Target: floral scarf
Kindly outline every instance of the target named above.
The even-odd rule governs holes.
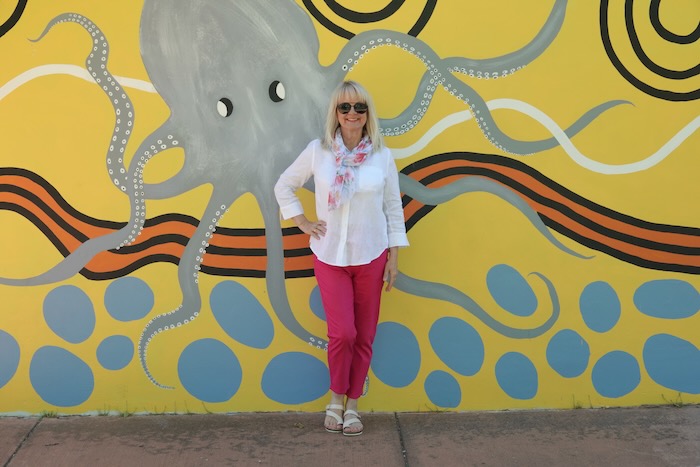
[[[336,174],[330,189],[328,199],[328,204],[329,210],[333,210],[345,203],[353,196],[356,190],[356,181],[357,167],[361,165],[372,152],[372,143],[368,136],[364,136],[357,146],[351,151],[347,149],[343,141],[340,129],[338,129],[335,134],[335,138],[332,145],[332,151],[335,157],[336,169]]]

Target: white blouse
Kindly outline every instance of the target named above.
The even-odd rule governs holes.
[[[406,233],[396,165],[388,147],[373,153],[358,167],[356,180],[357,190],[349,201],[332,211],[328,210],[328,197],[331,183],[336,173],[335,158],[331,151],[325,150],[318,139],[311,142],[279,178],[274,190],[283,218],[288,219],[304,213],[303,207],[295,192],[313,176],[315,185],[316,214],[318,219],[326,221],[327,234],[318,240],[310,235],[310,248],[320,261],[335,266],[344,266],[368,264],[389,247],[409,245]]]

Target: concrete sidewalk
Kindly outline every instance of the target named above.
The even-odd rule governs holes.
[[[313,467],[318,466],[463,466],[700,466],[700,406],[622,409],[584,409],[564,411],[538,411],[471,413],[381,413],[364,415],[365,433],[357,438],[327,433],[321,428],[322,414],[295,413],[210,415],[159,415],[120,417],[0,418],[0,464],[7,467],[32,466],[172,466],[227,465],[254,466],[264,465]]]

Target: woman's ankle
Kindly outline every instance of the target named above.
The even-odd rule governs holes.
[[[347,410],[353,410],[357,412],[358,410],[358,399],[354,399],[348,397],[346,401],[345,408]]]
[[[330,404],[333,405],[339,405],[343,407],[345,406],[345,396],[341,394],[338,394],[332,391],[331,390],[331,395]]]

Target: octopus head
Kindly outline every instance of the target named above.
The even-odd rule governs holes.
[[[291,0],[242,1],[238,0],[146,0],[142,14],[140,35],[142,56],[152,83],[170,108],[169,130],[178,135],[186,152],[185,170],[205,182],[235,184],[246,191],[255,191],[255,185],[271,186],[309,140],[321,134],[328,99],[335,84],[318,61],[318,39],[310,19],[302,9]]]

